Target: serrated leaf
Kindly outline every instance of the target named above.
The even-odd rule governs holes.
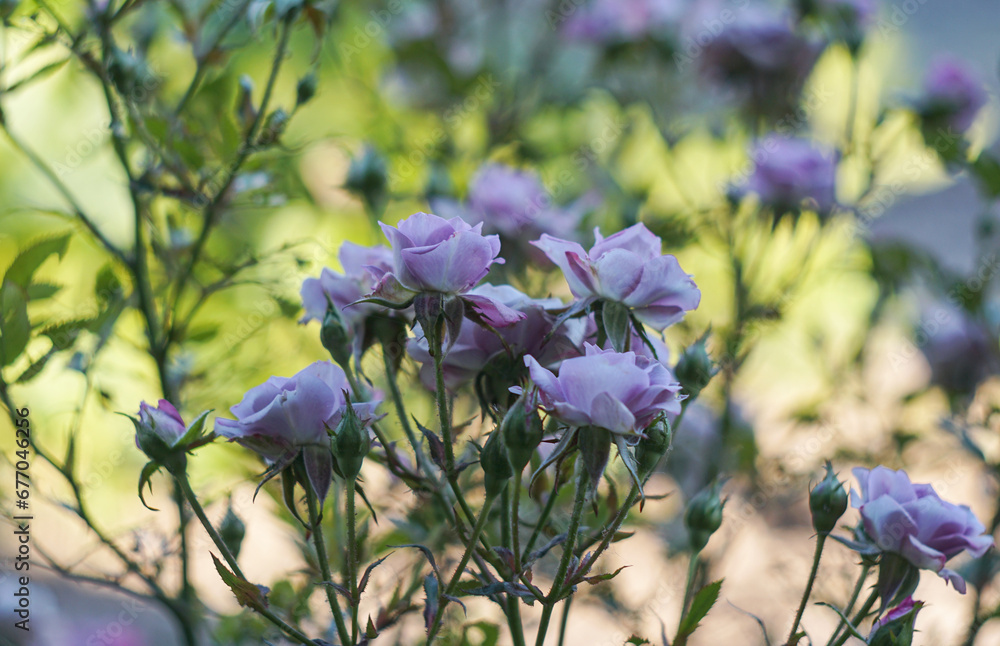
[[[513,583],[505,581],[498,581],[488,585],[472,588],[462,588],[464,595],[492,597],[501,593],[505,593],[525,599],[529,605],[533,605],[535,597],[527,587],[519,583]]]
[[[46,65],[30,75],[11,84],[4,90],[5,94],[9,94],[35,81],[40,80],[62,68],[72,57],[68,57]]]
[[[27,302],[20,287],[13,283],[5,282],[0,289],[0,367],[12,364],[26,347],[30,337],[30,322],[27,312]]]
[[[267,608],[269,604],[267,598],[268,588],[248,582],[229,571],[219,560],[213,552],[211,555],[217,571],[222,579],[234,594],[240,605],[257,610],[262,610]]]
[[[45,326],[41,331],[41,335],[47,336],[51,341],[55,350],[65,350],[71,348],[76,338],[82,330],[88,330],[95,319],[87,318],[69,320]]]
[[[373,507],[365,494],[364,490],[358,482],[355,482],[355,491],[361,498],[367,508],[372,515],[372,519],[377,526],[378,522],[377,515]]]
[[[400,545],[388,545],[388,547],[395,548],[406,548],[406,547],[418,549],[422,552],[430,564],[436,576],[440,579],[439,571],[432,552],[425,546],[418,544],[402,544]]]
[[[26,289],[31,284],[34,273],[51,255],[57,254],[60,259],[64,256],[70,239],[69,233],[37,241],[20,251],[4,275],[4,282],[12,282]]]
[[[423,614],[425,622],[425,630],[429,633],[430,629],[436,618],[439,608],[439,588],[438,579],[433,575],[428,574],[424,579],[425,603]]]
[[[370,576],[373,570],[391,555],[391,552],[390,554],[374,562],[367,567],[358,585],[358,592],[359,596],[363,593],[369,581]]]
[[[26,383],[36,377],[44,368],[48,361],[53,355],[53,351],[49,351],[26,368],[17,378],[14,382],[19,384]]]
[[[675,641],[675,646],[683,646],[686,642],[688,637],[695,632],[701,622],[715,604],[720,593],[723,580],[719,580],[708,584],[699,590],[695,595],[687,612],[680,623]]]
[[[640,637],[636,635],[633,635],[625,642],[625,646],[631,645],[638,646],[646,645],[647,644],[651,644],[650,640]]]

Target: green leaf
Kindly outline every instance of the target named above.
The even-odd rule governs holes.
[[[601,312],[602,324],[606,334],[616,352],[625,352],[631,340],[632,329],[629,308],[623,304],[612,301],[605,301],[602,305]]]
[[[39,359],[35,361],[18,376],[14,383],[26,383],[36,377],[44,368],[48,361],[53,355],[55,351],[49,351]]]
[[[57,254],[60,259],[64,256],[71,235],[67,233],[60,236],[37,241],[20,251],[4,275],[4,282],[12,282],[24,288],[28,287],[35,272],[50,255]]]
[[[369,616],[365,633],[365,635],[370,641],[378,637],[378,632],[370,616]]]
[[[647,644],[652,644],[648,639],[643,638],[636,635],[632,635],[625,643],[625,646],[632,645],[637,646],[641,646]]]
[[[63,286],[50,283],[35,283],[28,286],[26,291],[28,300],[31,301],[42,300],[50,297],[57,293]]]
[[[22,291],[16,284],[5,282],[0,289],[0,367],[12,364],[25,348],[30,338],[30,322],[27,312],[27,302]]]
[[[186,430],[184,435],[177,441],[176,446],[182,446],[191,443],[201,435],[206,421],[207,417],[214,409],[208,409],[197,416],[189,425]]]
[[[9,94],[34,81],[42,79],[62,68],[72,57],[68,57],[44,66],[32,74],[13,83],[5,89],[5,94]]]
[[[81,331],[90,329],[95,319],[87,318],[67,320],[48,325],[41,330],[41,334],[48,337],[51,341],[56,351],[70,349],[73,345],[74,341]]]
[[[988,196],[995,197],[1000,196],[1000,162],[996,158],[985,152],[984,151],[973,163],[971,167],[981,186]]]
[[[268,588],[253,584],[235,575],[224,566],[215,555],[211,554],[217,571],[222,579],[232,591],[240,605],[260,611],[267,608],[269,604],[267,598]]]
[[[695,632],[701,622],[717,601],[721,588],[723,580],[718,580],[707,585],[700,589],[693,599],[690,607],[680,624],[674,646],[683,646],[686,642],[688,637]]]

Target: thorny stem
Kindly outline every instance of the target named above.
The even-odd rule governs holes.
[[[359,628],[358,617],[359,602],[358,583],[358,577],[359,559],[357,546],[356,527],[356,510],[355,501],[356,493],[355,489],[357,480],[353,478],[345,489],[345,497],[348,550],[348,574],[350,582],[350,590],[352,597],[352,644],[357,641]]]
[[[685,586],[678,627],[678,635],[680,633],[692,594],[696,575],[699,563],[700,550],[692,553],[689,561]]]
[[[466,546],[460,561],[441,598],[439,607],[433,623],[428,632],[427,645],[431,644],[441,625],[448,598],[453,595],[469,561],[487,521],[490,509],[496,496],[488,496],[485,500],[479,516],[466,543]]]
[[[312,535],[321,573],[324,580],[323,586],[325,590],[331,612],[335,622],[339,638],[342,645],[352,644],[340,607],[336,591],[331,585],[333,581],[328,560],[317,498],[311,487],[307,485],[305,489]]]
[[[805,590],[796,613],[786,644],[792,646],[797,642],[795,636],[805,608],[812,591],[813,586],[817,573],[824,545],[827,538],[827,533],[819,533],[817,537],[816,545],[811,569]]]
[[[561,558],[552,587],[548,596],[547,596],[536,639],[536,646],[542,646],[554,606],[558,601],[563,591],[563,584],[567,576],[570,563],[574,555],[574,542],[578,533],[586,497],[588,474],[579,460],[576,465],[576,487],[574,505]]]
[[[862,620],[866,617],[875,603],[878,597],[878,590],[874,589],[862,607],[851,620],[851,625],[857,627]],[[846,642],[850,635],[850,631],[846,631],[834,644],[834,646],[841,646]],[[841,619],[841,624],[843,623]]]
[[[861,573],[856,583],[849,601],[845,609],[844,614],[849,615],[853,610],[863,588],[868,575],[871,569],[870,565],[864,565]],[[829,646],[832,644],[839,634],[844,622],[841,619],[827,644]]]

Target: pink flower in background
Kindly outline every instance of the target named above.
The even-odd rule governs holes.
[[[577,243],[544,235],[533,244],[543,251],[562,271],[574,296],[581,298],[599,298],[619,302],[631,308],[638,319],[658,331],[681,320],[686,312],[696,309],[700,303],[701,293],[690,276],[683,271],[674,255],[662,255],[662,241],[640,223],[605,238],[595,229],[596,242],[588,253]]]
[[[970,127],[979,111],[987,102],[988,98],[981,81],[966,64],[948,57],[941,57],[932,62],[925,77],[923,105],[920,111],[926,116],[943,118],[949,127],[959,132],[964,132]]]
[[[336,429],[349,404],[344,394],[351,389],[343,369],[329,362],[319,360],[290,377],[271,377],[264,383],[249,390],[240,403],[229,408],[236,419],[215,418],[215,432],[254,451],[280,470],[301,454],[310,480],[320,497],[325,497],[332,472],[329,431]],[[375,419],[378,400],[351,404],[363,424],[367,425]]]
[[[947,561],[966,550],[974,557],[981,557],[994,544],[993,537],[984,534],[985,528],[967,506],[959,506],[942,500],[930,484],[913,484],[906,473],[880,466],[873,469],[855,468],[853,472],[859,484],[860,492],[851,490],[852,505],[860,511],[865,533],[880,550],[900,555],[915,567],[936,572],[963,594],[967,584],[958,573],[944,567]]]
[[[836,204],[836,175],[838,156],[833,150],[823,148],[805,139],[788,138],[777,136],[770,136],[756,144],[752,153],[756,166],[748,181],[747,190],[757,194],[763,203],[782,209],[796,209],[805,204],[821,213],[829,212]]]
[[[539,390],[542,407],[561,421],[572,426],[595,426],[620,435],[635,435],[641,433],[660,414],[676,414],[680,412],[679,384],[662,364],[637,355],[633,352],[620,353],[601,349],[588,343],[585,356],[567,359],[560,365],[558,377],[530,356],[525,358],[532,380]]]

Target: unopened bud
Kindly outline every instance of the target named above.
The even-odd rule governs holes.
[[[916,616],[923,606],[923,602],[913,602],[912,597],[907,597],[903,602],[888,612],[874,623],[868,641],[869,646],[911,646],[915,627]]]
[[[296,92],[296,105],[299,106],[304,104],[311,100],[315,94],[317,85],[317,80],[314,73],[309,73],[298,81]]]
[[[360,472],[364,460],[370,448],[370,440],[367,430],[363,428],[361,422],[352,406],[348,405],[335,433],[332,444],[332,450],[342,476],[349,482],[354,480]]]
[[[351,339],[339,313],[334,306],[330,305],[326,311],[320,331],[320,339],[322,344],[330,353],[335,362],[346,370],[352,353]]]
[[[501,424],[501,431],[511,465],[516,473],[522,471],[529,462],[535,450],[541,442],[543,435],[543,425],[535,403],[535,396],[527,392],[521,395],[508,410]]]
[[[722,483],[717,481],[709,487],[701,491],[690,501],[684,518],[685,524],[689,532],[692,550],[699,553],[707,544],[712,534],[716,532],[722,525],[724,502],[720,497]]]
[[[672,437],[672,433],[669,421],[662,417],[645,430],[645,437],[641,438],[635,449],[635,455],[640,479],[645,480],[653,472],[670,447]]]
[[[835,528],[837,522],[846,511],[848,504],[848,495],[843,484],[838,480],[833,472],[831,463],[826,461],[826,475],[810,492],[809,501],[813,526],[816,531],[822,534],[827,534]]]
[[[233,509],[231,500],[230,499],[227,511],[219,527],[219,534],[223,542],[235,558],[238,557],[245,534],[245,526],[243,522],[236,514]]]
[[[484,474],[484,484],[487,498],[493,497],[501,493],[514,472],[502,443],[502,432],[500,427],[492,433],[483,447],[480,456],[480,461]]]
[[[696,398],[717,372],[717,368],[708,353],[706,347],[707,334],[684,350],[679,358],[674,371],[686,394],[692,398]]]
[[[266,119],[257,141],[258,146],[268,146],[277,142],[283,133],[288,123],[290,117],[284,109],[278,108],[269,114]]]

